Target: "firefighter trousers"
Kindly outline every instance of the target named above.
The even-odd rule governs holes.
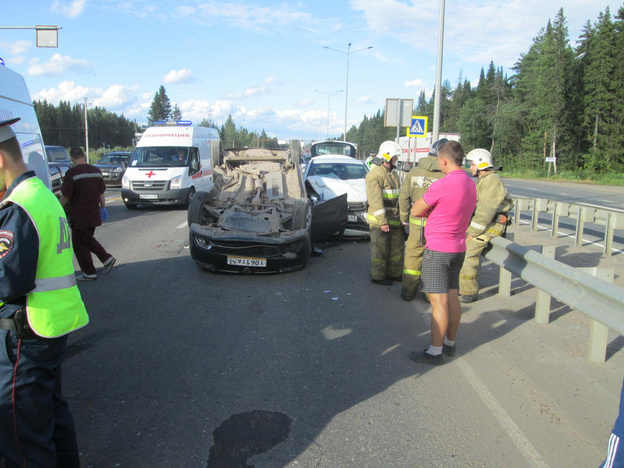
[[[403,270],[402,289],[401,296],[406,299],[411,299],[415,297],[421,277],[421,270],[423,259],[423,253],[425,249],[425,245],[421,245],[421,230],[419,225],[411,223],[409,227],[409,234],[406,245]]]
[[[502,224],[496,224],[488,228],[486,232],[476,237],[470,239],[466,243],[467,248],[465,258],[460,274],[460,287],[459,291],[460,295],[477,295],[479,291],[478,277],[481,266],[481,255],[483,251],[487,246],[492,238],[502,235],[505,231],[506,226]]]
[[[389,232],[383,232],[379,226],[370,226],[371,258],[370,277],[375,280],[383,280],[387,278],[401,278],[403,266],[404,246],[405,242],[402,226],[391,227]]]

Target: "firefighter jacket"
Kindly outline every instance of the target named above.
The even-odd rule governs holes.
[[[492,228],[497,223],[505,223],[506,219],[504,220],[500,219],[499,214],[507,215],[508,211],[513,208],[513,201],[505,188],[501,178],[496,172],[490,171],[481,171],[476,185],[477,199],[476,208],[466,233],[472,237],[476,237],[484,233],[488,234],[488,229]],[[491,234],[500,235],[500,229],[493,229]]]
[[[417,166],[410,170],[405,179],[399,197],[400,220],[406,224],[410,218],[410,212],[412,204],[424,195],[433,182],[445,176],[439,169],[437,158],[433,156],[427,156],[420,159]]]
[[[379,227],[388,223],[391,227],[398,227],[401,225],[399,217],[398,201],[400,190],[400,183],[395,171],[389,171],[382,165],[372,167],[366,178],[366,185],[368,206],[367,215],[367,220],[369,225]]]
[[[8,222],[1,226],[5,248],[2,257],[4,276],[2,280],[7,283],[11,277],[15,277],[27,283],[33,282],[31,278],[23,278],[32,272],[20,270],[19,252],[37,253],[37,258],[33,289],[26,291],[26,312],[30,326],[37,335],[50,338],[62,336],[86,325],[89,319],[78,289],[74,272],[70,230],[63,209],[55,196],[34,173],[29,172],[23,177],[16,180],[17,184],[3,200],[0,209],[7,214],[14,210],[22,210],[27,213],[29,222],[25,225],[19,226],[19,230],[30,230],[33,234],[26,239],[37,239],[32,245],[19,243],[22,233],[12,232],[13,226]],[[10,294],[5,301],[11,302]],[[17,262],[12,258],[17,255]]]

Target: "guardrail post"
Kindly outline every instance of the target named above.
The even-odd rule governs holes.
[[[514,205],[514,211],[513,220],[514,226],[518,226],[519,225],[520,213],[520,200],[516,198],[517,199],[513,199]]]
[[[614,231],[613,222],[613,213],[607,213],[605,228],[604,249],[604,256],[609,257],[611,256]]]
[[[601,363],[605,362],[609,328],[601,323],[591,318],[590,327],[590,333],[588,351],[588,359],[590,362]],[[593,267],[591,268],[577,268],[580,270],[597,277],[612,284],[614,279],[614,273],[613,269],[600,269]]]
[[[576,226],[576,236],[575,243],[576,241],[576,246],[582,246],[583,233],[584,229],[584,209],[581,205],[578,208],[578,216]]]
[[[559,203],[555,202],[554,204],[554,208],[552,220],[551,232],[551,236],[552,238],[556,238],[558,237],[559,215]]]
[[[499,283],[498,294],[504,297],[511,297],[511,289],[512,273],[503,267],[499,267]],[[512,242],[514,241],[514,233],[506,233],[506,239]]]
[[[537,294],[535,310],[535,321],[539,324],[549,324],[549,319],[551,300],[551,296],[541,289],[538,289]],[[552,246],[542,246],[542,255],[552,259],[555,258],[556,247]]]
[[[538,203],[537,199],[533,199],[532,223],[532,231],[537,231],[538,222],[539,214],[538,207]]]

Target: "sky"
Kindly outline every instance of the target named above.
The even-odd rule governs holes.
[[[311,1],[219,0],[26,0],[22,2],[2,0],[0,23],[0,56],[8,67],[24,75],[33,100],[45,100],[56,105],[60,100],[102,107],[145,125],[150,104],[162,84],[172,104],[179,105],[183,119],[198,123],[205,118],[222,125],[230,114],[237,126],[281,139],[314,140],[341,136],[346,124],[348,128],[385,109],[386,99],[417,99],[423,89],[429,98],[435,85],[440,11],[440,0],[318,0]],[[586,22],[596,23],[599,14],[609,7],[613,16],[623,4],[621,0],[446,0],[442,75],[454,88],[461,77],[476,85],[482,68],[487,69],[491,61],[511,75],[511,68],[563,6],[571,42],[574,46]],[[37,25],[59,25],[58,48],[37,48],[35,30],[3,28],[32,28]]]

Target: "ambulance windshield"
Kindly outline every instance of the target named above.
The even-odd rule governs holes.
[[[179,147],[140,147],[135,149],[130,164],[131,167],[171,167],[188,166],[196,153],[197,148]]]

